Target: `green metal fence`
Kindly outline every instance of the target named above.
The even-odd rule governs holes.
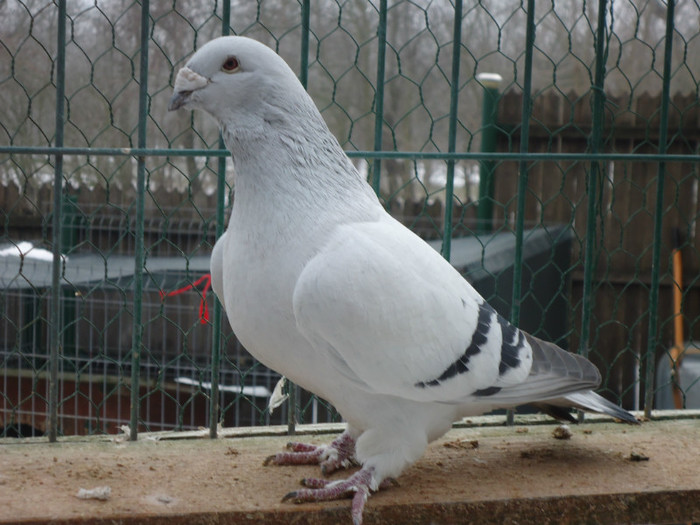
[[[168,114],[166,108],[176,72],[198,46],[220,34],[247,34],[275,48],[299,73],[333,131],[393,214],[428,240],[479,285],[501,311],[534,332],[591,357],[605,373],[604,394],[630,408],[659,408],[666,393],[688,406],[700,385],[679,373],[695,356],[692,342],[700,328],[698,201],[698,150],[700,146],[700,6],[697,1],[600,0],[596,2],[561,1],[258,1],[173,2],[8,0],[0,5],[0,223],[0,360],[0,436],[47,434],[52,442],[60,435],[126,430],[133,440],[139,431],[207,427],[215,437],[218,425],[268,424],[334,420],[338,415],[322,402],[292,387],[290,405],[271,415],[265,404],[278,376],[260,366],[237,343],[208,288],[208,254],[225,225],[233,187],[226,181],[233,168],[213,123],[198,114]],[[682,254],[685,271],[672,274],[673,254]],[[506,264],[495,263],[502,248]]]

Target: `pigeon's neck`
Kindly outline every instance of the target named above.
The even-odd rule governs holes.
[[[233,155],[235,178],[235,194],[234,215],[246,216],[282,217],[286,221],[318,222],[320,213],[328,221],[373,220],[381,207],[373,191],[354,167],[319,115],[316,119],[312,113],[300,122],[266,122],[256,130],[232,130],[224,128],[224,138]],[[266,214],[268,207],[272,213]]]

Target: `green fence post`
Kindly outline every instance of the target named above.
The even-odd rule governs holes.
[[[62,197],[61,234],[60,250],[62,254],[69,255],[78,243],[78,229],[81,224],[79,209],[76,196],[64,193]],[[70,286],[61,290],[62,302],[61,307],[62,343],[63,355],[71,351],[73,359],[77,357],[76,338],[76,290]]]
[[[50,442],[56,442],[58,434],[58,406],[59,402],[58,381],[58,364],[61,353],[61,317],[60,312],[61,298],[60,275],[62,262],[61,253],[61,230],[63,183],[63,155],[60,151],[64,143],[65,109],[65,59],[66,37],[66,0],[59,0],[58,4],[56,76],[55,146],[57,150],[55,155],[53,211],[52,222],[52,282],[51,286],[49,344],[50,353],[49,358],[49,373],[48,434]]]
[[[481,153],[491,153],[496,152],[497,132],[498,103],[500,95],[499,89],[502,79],[501,75],[490,73],[480,73],[475,77],[483,87],[481,142]],[[495,161],[490,159],[480,159],[479,164],[479,192],[477,212],[477,223],[476,228],[477,234],[488,233],[493,230],[493,206]]]
[[[380,0],[379,16],[379,20],[377,32],[378,43],[377,56],[377,74],[375,98],[375,116],[374,139],[374,151],[378,152],[382,150],[382,136],[384,120],[384,112],[383,108],[384,102],[385,65],[386,43],[387,5],[387,0]],[[380,186],[381,162],[380,158],[374,157],[372,167],[372,186],[376,194],[380,196]]]
[[[668,111],[669,107],[673,35],[674,29],[674,20],[675,0],[668,0],[667,7],[662,94],[659,130],[659,155],[661,159],[658,164],[658,168],[654,222],[654,232],[652,258],[651,281],[649,295],[649,326],[647,343],[644,410],[646,418],[650,418],[653,404],[655,363],[656,350],[658,343],[658,301],[660,278],[660,255],[662,232],[665,173],[665,161],[662,157],[666,154],[667,146]]]
[[[535,34],[534,14],[535,10],[534,0],[528,0],[527,12],[526,35],[525,64],[522,109],[522,120],[521,129],[519,173],[517,195],[514,263],[512,300],[510,321],[517,326],[519,324],[520,314],[522,271],[524,218],[525,208],[525,200],[528,184],[528,166],[525,156],[528,150],[529,132],[529,127],[532,109],[531,93],[532,83],[532,69]],[[507,424],[511,426],[514,422],[514,410],[507,410]]]
[[[220,408],[219,391],[221,355],[221,340],[222,308],[218,297],[214,294],[212,329],[212,362],[211,373],[210,410],[209,416],[210,420],[209,434],[211,439],[216,439],[218,435],[219,412]],[[216,230],[216,237],[217,241],[225,231],[224,220],[226,181],[226,157],[221,155],[218,159],[217,165]],[[224,0],[222,7],[222,36],[228,36],[230,32],[230,0]],[[219,133],[218,146],[220,150],[226,148],[223,138]]]
[[[136,228],[134,274],[133,332],[131,353],[132,363],[131,377],[130,440],[135,441],[138,437],[138,428],[140,397],[140,356],[142,348],[143,325],[142,320],[142,305],[143,277],[145,256],[144,237],[144,212],[146,181],[145,155],[141,154],[137,158],[137,171]],[[146,148],[147,140],[148,84],[149,0],[142,0],[140,44],[138,141],[138,147],[142,149]]]
[[[587,185],[587,219],[585,244],[582,301],[581,334],[578,353],[586,358],[589,352],[591,309],[592,284],[595,267],[597,245],[596,224],[598,197],[598,182],[602,172],[600,160],[592,160]],[[606,41],[606,20],[607,0],[599,0],[595,50],[596,61],[593,91],[592,128],[589,140],[589,146],[591,153],[598,154],[602,148],[603,118],[605,99],[604,85],[607,56]],[[584,419],[584,411],[578,411],[578,418],[581,423]]]
[[[456,149],[456,132],[458,117],[458,104],[461,48],[461,28],[463,4],[461,0],[456,0],[454,6],[453,44],[452,49],[451,90],[448,136],[448,153],[454,153]],[[443,235],[441,253],[445,259],[450,260],[451,254],[452,222],[454,191],[454,177],[455,159],[447,159],[444,220]]]
[[[300,57],[300,70],[299,79],[305,90],[308,86],[309,50],[310,18],[310,0],[303,0],[301,18],[302,22],[301,27],[302,27]],[[300,397],[299,387],[288,380],[286,384],[288,398],[287,401],[287,435],[294,435],[296,432],[296,428],[299,418],[299,409],[298,404]]]

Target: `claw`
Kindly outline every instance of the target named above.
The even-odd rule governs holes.
[[[297,491],[292,491],[288,493],[280,500],[283,502],[291,500],[296,503],[302,502],[296,499],[297,495]]]

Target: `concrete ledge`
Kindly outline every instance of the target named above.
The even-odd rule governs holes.
[[[399,478],[400,487],[384,490],[370,497],[365,514],[365,524],[548,523],[675,523],[700,521],[700,419],[670,419],[632,427],[606,422],[593,422],[571,427],[572,438],[563,440],[553,438],[554,425],[481,426],[455,429],[429,447],[424,457]],[[39,523],[210,524],[214,523],[319,524],[349,523],[349,500],[299,505],[279,502],[284,494],[298,486],[299,478],[320,475],[316,466],[262,467],[263,458],[283,448],[287,436],[258,436],[210,439],[167,439],[147,435],[137,442],[92,439],[54,443],[0,444],[0,523]],[[106,501],[77,499],[78,490],[109,486],[112,492]],[[330,441],[322,426],[303,439],[316,444]]]

